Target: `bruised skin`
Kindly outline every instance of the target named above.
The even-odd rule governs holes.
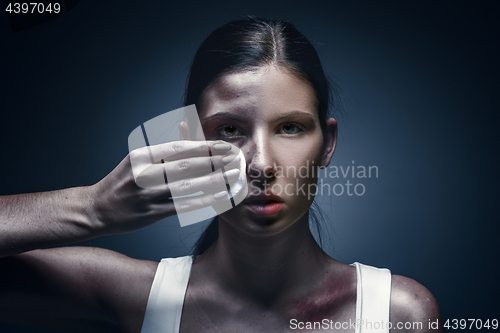
[[[342,265],[340,273],[328,272],[324,280],[318,289],[294,302],[292,311],[293,315],[292,317],[302,322],[320,322],[324,319],[330,319],[336,321],[347,321],[355,319],[356,287],[356,273],[354,267]]]

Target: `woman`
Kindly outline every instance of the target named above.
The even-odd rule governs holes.
[[[170,183],[167,190],[141,188],[134,183],[129,155],[102,181],[92,186],[45,193],[2,197],[0,213],[1,229],[2,278],[0,316],[2,321],[26,324],[66,331],[90,331],[151,332],[165,328],[164,332],[278,332],[291,330],[351,332],[369,330],[366,320],[385,320],[386,324],[372,322],[372,327],[386,329],[390,300],[390,319],[396,332],[396,323],[421,322],[422,326],[403,325],[401,331],[437,331],[427,323],[440,320],[439,308],[429,291],[413,280],[375,269],[343,264],[327,256],[314,240],[309,229],[308,213],[314,197],[303,191],[317,182],[317,173],[310,172],[306,177],[279,171],[328,166],[336,147],[337,122],[328,116],[331,94],[317,54],[311,44],[288,22],[247,19],[229,23],[218,29],[207,38],[195,55],[188,82],[185,105],[196,104],[207,142],[185,141],[153,147],[171,166],[181,162],[218,164],[238,147],[244,154],[247,164],[248,196],[241,204],[217,217],[199,241],[194,256],[156,262],[136,260],[104,249],[70,247],[36,250],[105,235],[136,230],[176,213],[169,192],[177,183]],[[189,205],[216,205],[221,196],[209,192],[201,200],[193,199]],[[182,139],[188,139],[194,131],[185,122],[181,127]],[[368,286],[379,278],[387,285],[382,288]],[[132,152],[132,158],[149,153],[142,149]],[[205,186],[211,179],[199,177],[199,186]],[[364,325],[348,325],[357,319],[365,320]],[[177,160],[169,160],[171,151],[176,151]],[[209,150],[213,157],[202,157]],[[368,297],[360,300],[363,291]]]

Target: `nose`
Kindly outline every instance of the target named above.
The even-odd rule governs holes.
[[[257,135],[251,143],[246,157],[249,162],[247,168],[247,173],[250,177],[250,181],[257,180],[260,184],[269,183],[276,177],[276,165],[272,148],[268,139],[263,135]]]

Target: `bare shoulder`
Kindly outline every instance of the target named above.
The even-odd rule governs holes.
[[[75,279],[84,285],[88,285],[101,292],[105,292],[110,289],[115,289],[121,286],[139,285],[152,283],[158,263],[153,261],[134,259],[120,253],[106,249],[91,247],[62,247],[51,249],[37,250],[17,255],[17,259],[30,264],[31,267],[38,267],[43,268],[48,272],[53,271],[59,273],[61,278],[66,276]]]
[[[442,321],[439,307],[435,299],[429,290],[413,279],[393,274],[391,288],[391,299],[390,320],[393,326],[391,332],[431,332],[435,333],[439,332],[443,332]],[[437,329],[435,326],[429,327],[429,323],[435,323],[438,320],[439,326]],[[398,323],[401,323],[399,329],[396,327]]]
[[[75,248],[76,253],[83,250],[84,254],[80,255],[80,263],[83,269],[83,273],[86,277],[89,283],[94,289],[100,300],[109,307],[110,312],[114,313],[121,332],[139,332],[141,328],[152,283],[157,269],[158,263],[153,261],[135,259],[113,251],[99,248]]]
[[[83,326],[89,327],[88,331],[107,331],[136,332],[140,331],[151,287],[158,263],[151,261],[134,259],[111,250],[89,247],[63,247],[51,249],[36,250],[0,259],[0,271],[4,270],[7,274],[2,274],[1,285],[9,287],[13,300],[0,303],[0,307],[6,314],[3,320],[14,323],[25,323],[30,325],[70,331],[77,320]],[[36,315],[47,311],[51,316],[41,316]],[[31,309],[32,318],[26,312],[27,307]]]
[[[114,251],[100,248],[86,247],[68,247],[60,255],[66,257],[66,260],[76,260],[81,269],[78,269],[84,278],[81,284],[96,294],[97,299],[101,301],[114,316],[121,332],[140,332],[152,283],[158,266],[158,262],[135,259]]]

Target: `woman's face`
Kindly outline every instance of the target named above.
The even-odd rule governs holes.
[[[323,136],[318,115],[314,91],[308,82],[282,68],[275,66],[266,66],[257,70],[226,75],[206,91],[198,111],[206,140],[223,140],[238,146],[244,153],[247,165],[248,196],[243,202],[234,208],[220,215],[221,219],[252,234],[273,234],[283,230],[297,221],[307,212],[314,198],[318,166],[329,163],[329,157],[323,155]]]

